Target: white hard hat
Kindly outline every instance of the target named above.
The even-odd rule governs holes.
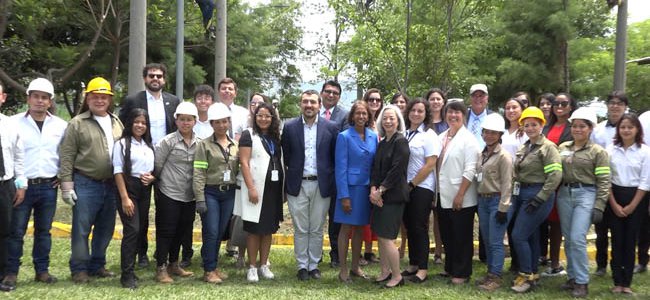
[[[174,114],[174,118],[176,118],[180,114],[190,115],[196,117],[194,118],[198,118],[198,111],[196,107],[193,103],[189,102],[181,102],[177,107],[175,112]]]
[[[48,79],[42,78],[37,78],[30,82],[30,83],[26,91],[27,96],[28,95],[33,91],[39,91],[44,92],[49,94],[51,99],[55,98],[54,97],[54,89],[52,84]]]
[[[481,126],[482,128],[483,129],[500,132],[505,132],[505,122],[502,116],[497,113],[491,113],[486,116],[484,121],[483,121]]]
[[[218,102],[211,105],[208,110],[208,121],[217,120],[218,120],[231,117],[231,111],[225,104]]]
[[[590,122],[592,127],[596,126],[597,122],[597,116],[596,112],[592,109],[587,107],[580,107],[573,112],[569,119],[570,123],[571,122],[576,119],[581,119]]]

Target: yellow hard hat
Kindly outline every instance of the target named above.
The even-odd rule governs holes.
[[[521,115],[519,119],[519,123],[521,127],[523,124],[524,119],[529,118],[536,118],[540,120],[542,124],[540,125],[544,126],[546,123],[546,121],[542,110],[537,107],[531,106],[530,106],[524,110]]]
[[[101,77],[94,77],[88,84],[86,88],[85,93],[94,93],[101,94],[114,95],[111,88],[110,82],[109,82],[105,79]]]

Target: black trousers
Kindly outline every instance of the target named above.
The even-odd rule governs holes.
[[[596,236],[595,247],[596,245],[596,255],[595,257],[598,269],[606,268],[608,262],[609,256],[609,238],[608,234],[610,227],[611,220],[614,216],[608,203],[603,214],[603,220],[599,223],[594,225]]]
[[[141,182],[139,178],[129,176],[127,179],[125,176],[126,185],[128,194],[134,205],[134,214],[130,217],[126,215],[121,204],[121,200],[118,196],[117,203],[117,208],[123,227],[123,237],[121,245],[121,266],[122,276],[134,274],[134,269],[136,254],[140,254],[139,250],[142,244],[142,239],[145,239],[146,246],[146,234],[148,230],[148,217],[150,204],[151,186],[144,186]],[[146,247],[144,253],[146,254]]]
[[[10,233],[11,218],[13,207],[13,201],[16,191],[13,178],[5,181],[0,181],[0,277],[4,277],[6,271],[6,267],[8,254],[8,247],[7,243]]]
[[[464,208],[459,211],[454,211],[451,209],[444,209],[439,205],[437,209],[439,218],[441,238],[444,246],[446,255],[445,260],[445,270],[450,276],[460,278],[469,278],[472,273],[473,241],[473,230],[474,218],[477,208],[476,206]]]
[[[519,268],[518,257],[514,246],[514,242],[512,238],[512,234],[514,226],[517,216],[518,212],[516,210],[513,214],[509,224],[508,225],[507,229],[508,239],[509,250],[511,261],[510,266],[510,270],[513,271],[518,272]]]
[[[139,219],[140,228],[137,241],[137,255],[141,257],[146,257],[148,250],[148,236],[149,218],[149,214],[151,199],[151,189],[152,191],[151,184],[148,189],[144,193],[142,196],[142,200],[140,203],[141,207],[139,208],[140,212],[146,212],[146,214],[140,214]],[[136,179],[140,182],[139,178]],[[120,205],[118,202],[118,208]]]
[[[335,198],[336,200],[336,195],[331,195],[330,206],[328,212],[328,234],[330,246],[331,249],[329,253],[330,257],[330,261],[334,261],[339,262],[338,247],[338,235],[342,224],[334,222],[334,215],[336,203]]]
[[[195,201],[183,202],[174,200],[170,198],[163,193],[159,192],[159,197],[156,198],[156,214],[155,218],[156,230],[156,258],[158,266],[162,266],[168,262],[173,263],[178,261],[181,243],[184,236],[188,231],[188,227],[192,229],[195,216]]]
[[[416,187],[410,191],[410,201],[406,204],[403,216],[403,221],[407,230],[408,244],[409,265],[418,266],[418,269],[428,269],[428,258],[430,241],[428,232],[429,224],[429,216],[432,205],[432,200],[435,194],[430,189]]]
[[[641,221],[642,214],[647,212],[647,204],[644,208],[638,205],[633,213],[623,218],[618,217],[610,211],[611,217],[610,221],[612,252],[612,258],[611,262],[612,276],[615,286],[630,287],[633,275],[633,271],[635,260],[635,247]],[[621,187],[616,185],[612,185],[612,192],[618,204],[624,206],[631,202],[637,189],[636,187]]]
[[[648,251],[650,247],[650,215],[645,208],[648,208],[648,197],[645,197],[643,201],[638,205],[638,208],[641,209],[641,222],[640,229],[638,234],[637,251],[637,257],[639,265],[647,266],[649,259]]]

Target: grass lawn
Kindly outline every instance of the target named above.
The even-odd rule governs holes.
[[[480,292],[473,284],[458,287],[447,284],[445,279],[430,275],[429,280],[419,285],[409,283],[404,287],[387,290],[379,289],[374,283],[357,280],[346,286],[337,281],[337,271],[329,267],[327,263],[322,263],[323,278],[318,281],[313,280],[302,282],[297,280],[292,248],[288,247],[273,247],[271,255],[272,269],[277,277],[273,280],[262,280],[256,284],[250,284],[245,281],[245,269],[235,269],[233,259],[223,256],[220,265],[231,277],[220,285],[211,285],[200,281],[203,273],[200,267],[200,244],[195,244],[195,256],[190,270],[195,273],[194,277],[186,279],[177,279],[175,283],[168,285],[161,285],[153,281],[154,269],[138,270],[137,274],[140,278],[140,289],[133,291],[121,288],[118,277],[109,279],[93,279],[88,285],[76,285],[71,283],[68,266],[69,251],[69,239],[53,238],[51,273],[59,278],[59,283],[49,286],[33,281],[34,274],[30,256],[31,252],[32,238],[27,236],[25,244],[25,254],[16,292],[0,293],[0,299],[173,299],[317,299],[490,299],[568,299],[568,294],[558,289],[565,277],[543,278],[540,287],[527,294],[517,295],[509,290],[508,285],[493,293]],[[601,278],[593,278],[590,287],[590,299],[613,299],[618,298],[609,292],[612,282],[608,276]],[[636,299],[650,299],[650,274],[646,273],[634,277],[633,288],[637,293]],[[119,249],[120,241],[113,240],[108,249],[108,268],[119,274]],[[473,280],[485,274],[485,266],[476,260]],[[369,275],[377,275],[379,271],[377,264],[364,268]],[[430,274],[435,274],[442,270],[442,265],[430,265]],[[504,282],[509,283],[513,276],[506,274]],[[155,246],[150,246],[150,255]]]

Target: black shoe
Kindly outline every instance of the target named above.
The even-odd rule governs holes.
[[[403,286],[405,285],[405,281],[403,277],[397,284],[393,286],[389,286],[387,283],[381,286],[382,289],[388,289]]]
[[[598,267],[595,273],[593,274],[597,276],[602,276],[606,275],[607,272],[606,267],[601,267],[603,268]]]
[[[148,258],[145,254],[145,256],[140,256],[137,264],[139,268],[148,268],[150,263]]]
[[[227,250],[226,256],[227,255],[229,257],[233,257],[237,255],[238,255],[238,251],[236,250]]]
[[[305,281],[309,279],[309,272],[305,269],[303,268],[298,271],[297,276],[298,280],[303,281]]]
[[[309,276],[313,279],[320,279],[321,277],[321,271],[320,273],[319,269],[315,269],[310,271],[309,272]]]
[[[423,278],[422,279],[417,276],[418,275],[414,275],[408,278],[410,279],[407,279],[411,282],[419,284],[425,282],[427,280],[427,276],[426,276]]]
[[[137,281],[135,276],[133,275],[126,275],[121,277],[120,281],[123,288],[134,289],[138,288],[137,287]]]
[[[16,286],[6,285],[8,284],[2,283],[0,281],[0,291],[7,292],[8,292],[12,291],[16,289]]]
[[[647,270],[647,266],[645,265],[638,264],[634,266],[633,272],[634,274],[641,273],[645,273]]]
[[[412,271],[405,270],[401,272],[401,275],[407,277],[409,277],[414,275],[418,272],[416,271],[418,270]]]
[[[98,270],[93,272],[90,272],[88,275],[92,277],[104,278],[108,278],[115,277],[115,273],[110,271],[105,268],[102,268]]]
[[[184,259],[179,262],[179,266],[182,268],[187,268],[191,266],[191,259]]]
[[[389,275],[382,279],[378,278],[374,281],[376,284],[380,284],[384,283],[388,281],[392,278],[392,273],[389,274]]]
[[[338,260],[331,260],[330,265],[331,268],[338,268],[340,264]]]

